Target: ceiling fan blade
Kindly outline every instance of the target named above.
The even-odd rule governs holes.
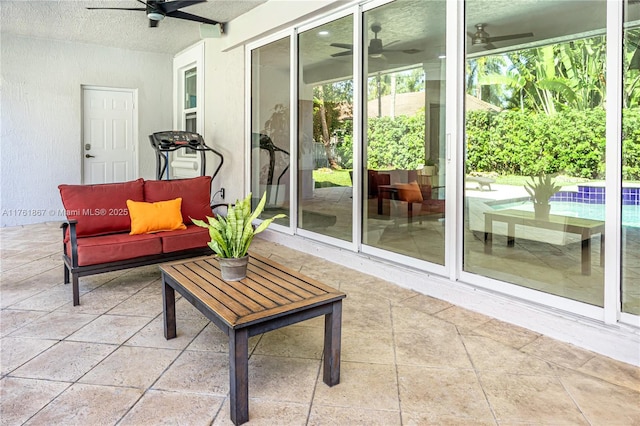
[[[503,41],[510,40],[514,39],[530,37],[534,37],[534,34],[530,32],[528,33],[513,34],[501,36],[489,37],[487,38],[487,42],[492,43],[490,42]]]
[[[169,17],[182,19],[187,20],[204,23],[208,24],[215,25],[219,24],[220,22],[206,18],[195,15],[180,11],[176,11],[165,14]]]
[[[168,14],[182,8],[194,5],[200,3],[206,2],[208,0],[176,0],[174,1],[161,3],[157,3],[157,6],[163,11]]]
[[[352,44],[340,43],[331,43],[330,46],[335,47],[346,49],[353,49],[353,45]]]
[[[353,51],[351,50],[346,51],[337,53],[331,55],[331,57],[335,57],[348,56],[353,55]]]
[[[144,6],[148,6],[147,2],[142,0],[135,0],[138,1],[140,3],[146,5]]]
[[[489,42],[484,46],[485,51],[486,50],[491,50],[496,48],[496,46]]]
[[[121,8],[113,7],[115,8],[99,7],[86,7],[86,9],[93,10],[118,10],[137,11],[146,11],[146,8]]]

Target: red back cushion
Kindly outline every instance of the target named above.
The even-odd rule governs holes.
[[[144,184],[144,194],[146,202],[153,202],[164,201],[178,198],[182,198],[181,210],[183,222],[187,225],[192,223],[191,218],[202,220],[207,216],[214,216],[210,206],[210,194],[211,176],[202,176],[194,178],[170,180],[147,180]]]
[[[144,201],[144,182],[142,178],[133,181],[121,183],[86,185],[67,185],[63,184],[58,186],[68,220],[77,220],[76,231],[78,237],[97,235],[129,231],[131,223],[126,203],[127,199],[138,201]]]

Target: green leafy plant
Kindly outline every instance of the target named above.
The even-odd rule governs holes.
[[[536,177],[532,176],[531,181],[525,183],[524,187],[531,197],[534,204],[543,205],[548,205],[550,198],[560,190],[562,186],[556,185],[551,175],[541,174]]]
[[[208,229],[211,240],[207,245],[221,258],[240,258],[246,256],[250,245],[255,235],[265,230],[274,220],[287,216],[283,214],[278,214],[270,218],[264,220],[261,224],[256,227],[251,223],[260,216],[265,206],[266,200],[266,191],[253,212],[251,212],[251,192],[243,201],[237,200],[234,206],[229,206],[227,216],[207,217],[207,222],[200,220],[192,219],[193,223],[198,226]]]

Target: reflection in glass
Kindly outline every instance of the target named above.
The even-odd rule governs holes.
[[[185,71],[184,78],[185,97],[184,110],[198,107],[197,106],[197,69],[195,67]]]
[[[310,231],[347,241],[352,241],[352,178],[353,156],[352,152],[353,70],[353,50],[333,47],[331,43],[351,45],[353,37],[353,16],[347,16],[299,34],[298,44],[299,48],[298,153],[299,158],[298,171],[298,227]],[[331,52],[346,53],[333,57]]]
[[[490,2],[483,0],[467,0],[465,9],[467,34],[466,57],[465,141],[464,270],[597,306],[603,306],[604,280],[603,269],[605,125],[605,85],[606,39],[603,35],[606,23],[606,2]],[[563,25],[542,27],[533,17],[562,16]]]
[[[364,149],[363,192],[363,243],[368,245],[439,264],[444,264],[445,156],[445,63],[444,59],[445,31],[445,1],[431,1],[400,0],[365,12],[363,24],[366,52],[364,59],[366,104],[364,110],[366,140]]]
[[[290,174],[290,92],[290,41],[288,37],[252,50],[251,56],[251,137],[252,141],[251,162],[251,190],[256,202],[266,192],[267,199],[266,206],[260,217],[264,219],[283,212],[288,217],[278,220],[274,223],[289,226]]]
[[[622,154],[622,227],[621,231],[622,243],[622,311],[640,316],[640,135],[638,131],[640,127],[640,88],[638,84],[640,77],[640,5],[627,1],[625,5],[625,21],[623,61],[623,131]]]

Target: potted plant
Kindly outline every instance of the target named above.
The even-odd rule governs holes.
[[[222,278],[228,281],[238,281],[246,277],[246,272],[249,258],[248,249],[255,235],[263,231],[276,219],[286,217],[283,213],[264,220],[259,226],[254,227],[252,222],[259,217],[263,210],[266,202],[266,192],[262,197],[255,210],[251,213],[251,192],[245,199],[241,201],[237,200],[234,206],[229,206],[227,216],[207,217],[207,222],[201,220],[191,219],[195,225],[208,229],[211,240],[208,245],[216,254],[219,260]]]
[[[542,174],[536,177],[531,176],[531,181],[525,183],[525,188],[531,197],[534,207],[535,219],[545,220],[549,218],[550,206],[549,199],[562,188],[554,182],[551,175]]]

